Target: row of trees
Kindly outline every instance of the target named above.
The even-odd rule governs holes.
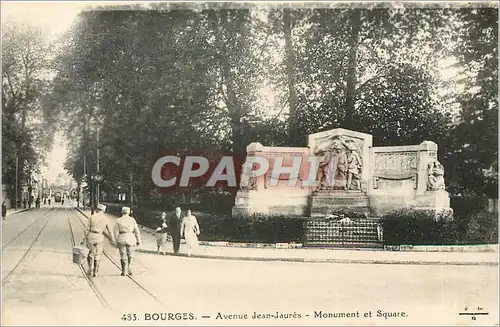
[[[148,176],[151,162],[161,153],[214,153],[227,151],[244,152],[247,143],[255,141],[268,145],[305,146],[306,134],[341,127],[373,134],[375,145],[417,144],[428,139],[440,144],[440,157],[447,171],[449,189],[455,193],[495,194],[497,182],[497,11],[492,8],[368,8],[364,9],[284,8],[205,8],[203,3],[189,10],[174,4],[154,4],[147,10],[99,10],[83,12],[64,40],[54,61],[57,74],[53,81],[50,100],[45,101],[52,108],[59,108],[66,119],[66,134],[70,144],[66,168],[79,181],[83,175],[85,162],[88,175],[95,169],[96,149],[100,149],[100,170],[105,179],[104,188],[132,180],[138,186],[141,198],[154,198]],[[458,76],[446,84],[439,72],[443,59],[455,58]],[[456,92],[457,84],[465,90]]]
[[[21,200],[22,187],[31,185],[33,174],[38,172],[47,152],[51,148],[57,117],[49,106],[45,106],[44,102],[50,97],[52,85],[51,78],[53,71],[50,47],[40,30],[26,25],[10,24],[2,27],[2,184],[7,186],[8,197],[13,200],[16,196],[16,179],[18,186],[18,199]]]

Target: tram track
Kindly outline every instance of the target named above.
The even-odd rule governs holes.
[[[83,264],[79,264],[79,269],[94,293],[100,302],[105,308],[110,309],[111,309],[111,306],[107,301],[104,296],[97,287],[93,281],[88,275]],[[67,219],[68,217],[68,221],[70,233],[70,240],[73,247],[77,244],[76,243],[73,228],[71,222],[71,216],[69,215],[67,210],[65,208],[66,214]]]
[[[40,236],[53,216],[49,216],[44,223],[42,227],[26,251],[17,263],[13,268],[13,269],[8,272],[2,280],[2,285],[3,285],[7,282],[9,278],[25,259],[28,255],[33,247],[37,242]],[[34,219],[36,220],[33,222],[20,232],[14,239],[10,241],[6,244],[2,246],[2,250],[9,244],[11,243],[27,230],[36,222],[38,222],[38,219]],[[46,215],[52,208],[50,208],[50,209],[46,211],[42,217]]]
[[[4,244],[2,244],[2,250],[6,247],[12,243],[16,240],[23,234],[32,226],[40,220],[38,219],[34,219],[33,222],[29,223],[29,225],[27,226],[19,232],[16,236],[6,243]],[[54,207],[50,207],[48,210],[43,213],[42,217],[46,216]]]
[[[151,292],[143,285],[137,279],[130,275],[126,275],[127,279],[133,282],[140,290],[146,294],[151,298],[157,303],[161,305],[162,307],[167,308],[167,306],[156,296]],[[121,266],[107,251],[103,250],[103,254],[109,261],[113,265],[119,270],[121,270]],[[89,219],[77,210],[71,209],[75,214],[83,228],[86,229],[87,227],[81,217],[82,215],[85,219]],[[96,285],[91,279],[90,281],[94,287]],[[85,270],[81,264],[84,274],[88,277],[85,272]],[[71,231],[71,232],[73,236],[73,231]],[[69,218],[68,216],[68,221],[70,221]],[[74,238],[73,240],[72,242],[74,242]]]

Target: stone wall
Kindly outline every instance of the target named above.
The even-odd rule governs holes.
[[[295,147],[266,147],[258,143],[252,143],[247,148],[247,152],[248,156],[254,156],[266,158],[270,164],[269,168],[265,175],[250,179],[248,185],[245,184],[238,192],[235,201],[235,206],[233,209],[233,215],[263,214],[278,215],[286,214],[295,215],[305,215],[309,196],[311,191],[305,182],[308,178],[310,169],[310,164],[307,159],[310,155],[309,148]],[[273,165],[278,161],[282,167],[291,167],[295,157],[300,157],[300,167],[296,183],[290,183],[290,174],[281,174],[278,176],[272,176]]]
[[[448,194],[444,189],[440,190],[429,190],[428,179],[429,181],[429,164],[437,159],[437,144],[431,141],[424,141],[419,145],[380,147],[373,147],[370,154],[371,170],[371,178],[368,189],[368,195],[370,198],[370,204],[373,211],[377,216],[396,209],[407,208],[418,208],[427,209],[434,208],[440,210],[443,208],[449,208],[449,198]]]

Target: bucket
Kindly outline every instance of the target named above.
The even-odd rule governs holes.
[[[88,248],[81,246],[77,246],[73,247],[73,262],[77,264],[83,264],[89,252]]]

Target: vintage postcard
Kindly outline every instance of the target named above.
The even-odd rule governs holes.
[[[408,326],[420,325],[491,326],[499,324],[498,305],[498,2],[390,2],[386,1],[190,2],[28,2],[2,1],[2,325],[51,325],[140,326],[197,325]]]

